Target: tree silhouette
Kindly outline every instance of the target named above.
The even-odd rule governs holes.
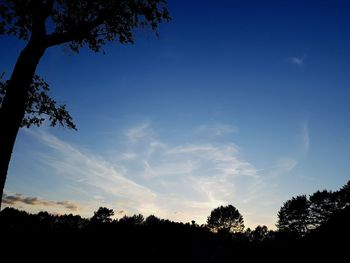
[[[244,223],[242,215],[239,212],[234,206],[230,205],[226,206],[221,206],[212,210],[210,215],[207,220],[207,224],[209,228],[213,230],[215,232],[222,232],[231,233],[242,232],[244,228]]]
[[[288,254],[290,260],[300,260],[300,255],[309,257],[314,260],[318,257],[330,256],[337,261],[335,256],[346,256],[350,231],[349,223],[350,217],[350,205],[336,211],[323,223],[315,229],[308,229],[307,233],[303,230],[298,231],[304,235],[299,238],[295,238],[297,234],[297,226],[302,227],[302,222],[307,222],[306,217],[298,217],[308,204],[311,212],[311,203],[304,194],[291,199],[283,204],[284,211],[288,211],[292,219],[299,222],[286,224],[286,233],[269,231],[266,226],[257,226],[254,230],[248,229],[243,232],[229,233],[229,218],[238,218],[234,214],[243,220],[238,211],[233,206],[219,207],[213,210],[210,216],[215,223],[211,224],[213,231],[206,227],[195,224],[175,222],[152,215],[145,219],[142,215],[125,216],[119,220],[112,220],[113,210],[101,206],[90,220],[75,215],[56,215],[43,212],[32,214],[12,208],[7,207],[0,211],[0,229],[1,237],[7,241],[2,244],[3,251],[10,250],[15,244],[17,249],[33,251],[39,247],[43,249],[46,245],[52,254],[62,252],[75,254],[80,260],[83,254],[91,259],[94,255],[104,260],[115,260],[117,255],[103,252],[115,249],[128,256],[131,261],[162,262],[171,255],[171,261],[181,262],[185,260],[191,262],[232,262],[238,259],[252,258],[261,260],[262,255],[268,256],[270,260],[280,260],[282,254]],[[343,191],[348,191],[347,185],[336,192],[318,191],[316,197],[319,193],[326,195],[331,194],[337,197]],[[106,236],[115,236],[112,243]]]
[[[310,208],[309,220],[315,229],[316,228],[323,224],[324,222],[328,220],[333,213],[337,210],[336,201],[336,194],[326,190],[322,190],[324,191],[318,191],[313,194],[309,196],[310,205],[309,210]]]
[[[350,203],[350,181],[339,190],[334,192],[325,190],[321,191],[317,191],[309,196],[309,200],[305,195],[294,197],[283,204],[278,214],[278,219],[277,226],[280,231],[294,233],[300,236],[302,236],[314,229],[316,229],[323,225],[334,215],[349,207]]]
[[[49,120],[52,127],[56,126],[58,124],[64,127],[70,128],[76,130],[76,127],[69,113],[66,109],[66,105],[57,105],[57,102],[53,99],[48,94],[50,90],[49,86],[44,80],[44,79],[36,75],[35,75],[29,88],[28,93],[28,99],[26,103],[25,115],[21,123],[21,127],[25,127],[29,128],[30,126],[34,125],[38,127],[45,121],[45,116],[47,116]],[[9,82],[7,81],[3,82],[0,75],[0,108],[1,106],[7,91]]]
[[[47,48],[67,43],[71,51],[78,52],[82,46],[86,46],[97,53],[106,42],[133,43],[133,29],[149,27],[156,32],[158,24],[170,19],[165,0],[81,0],[77,1],[65,0],[28,0],[24,1],[14,0],[2,0],[0,4],[0,34],[14,35],[22,40],[26,40],[27,44],[20,54],[8,83],[7,90],[0,109],[0,196],[1,199],[8,168],[16,138],[26,112],[29,96],[29,92],[37,66]]]
[[[340,190],[335,193],[337,197],[337,205],[338,209],[343,209],[349,206],[350,206],[350,179]]]
[[[119,219],[119,223],[126,225],[140,225],[144,222],[144,218],[143,215],[139,214],[138,215],[128,216],[125,215],[125,216]]]
[[[309,228],[309,202],[305,195],[294,197],[292,199],[285,202],[278,213],[278,219],[277,226],[280,232],[291,232],[296,234],[302,236],[308,232]]]
[[[152,226],[159,225],[161,221],[161,219],[160,219],[154,215],[152,215],[148,216],[145,220],[146,221],[144,221],[147,226]]]
[[[69,214],[70,215],[62,215],[57,219],[58,228],[63,230],[66,231],[71,231],[80,230],[84,228],[87,224],[88,220],[86,219],[84,219],[81,217],[82,216]]]
[[[114,215],[114,211],[105,207],[100,207],[96,212],[95,210],[93,217],[91,218],[91,222],[94,223],[108,223],[112,222],[112,218],[110,218]]]
[[[267,226],[263,225],[263,226],[258,225],[252,232],[251,230],[251,236],[253,240],[257,242],[261,242],[268,238],[269,234],[269,230],[268,230]]]

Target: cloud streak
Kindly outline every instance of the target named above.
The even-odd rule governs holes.
[[[294,56],[296,57],[291,57],[287,60],[292,64],[296,64],[294,65],[300,66],[304,65],[305,56],[300,57]]]
[[[78,147],[63,141],[48,133],[44,132],[30,133],[51,151],[50,155],[44,154],[40,155],[40,161],[51,168],[58,176],[63,176],[68,184],[70,183],[75,185],[75,187],[79,188],[88,195],[95,196],[108,196],[116,199],[123,200],[133,206],[137,207],[142,202],[150,202],[157,196],[149,189],[126,177],[127,172],[127,168],[121,165],[113,164],[109,162],[100,156],[91,153]]]
[[[129,141],[133,143],[134,143],[148,135],[150,131],[150,127],[149,123],[145,122],[136,127],[128,129],[125,134]]]
[[[308,153],[310,146],[310,142],[309,127],[307,122],[306,122],[302,124],[301,138],[302,150],[302,154],[305,155]]]
[[[111,160],[64,141],[44,131],[27,131],[27,134],[41,143],[44,147],[41,152],[33,154],[43,166],[48,168],[55,177],[60,179],[67,188],[75,189],[73,193],[86,196],[78,198],[107,205],[117,210],[122,210],[126,213],[133,213],[154,214],[175,220],[188,221],[200,217],[204,220],[215,206],[225,203],[234,203],[238,205],[251,194],[250,189],[244,192],[239,190],[243,180],[247,185],[255,182],[258,178],[255,167],[249,162],[240,159],[238,147],[233,144],[214,143],[180,144],[173,145],[158,139],[149,123],[143,123],[126,131],[124,135],[128,142],[126,147],[115,152],[116,158]],[[226,131],[231,130],[224,126]]]
[[[196,133],[213,137],[218,137],[223,136],[234,133],[238,132],[238,128],[225,124],[217,123],[215,124],[203,124],[196,128]]]
[[[37,197],[25,197],[21,194],[17,193],[13,194],[8,194],[4,193],[2,201],[4,205],[12,205],[10,206],[16,205],[20,203],[33,206],[42,206],[40,205],[47,206],[61,206],[69,210],[75,211],[79,208],[78,207],[75,203],[68,201],[53,201],[49,200],[41,199]]]
[[[271,212],[254,212],[258,206],[264,207],[263,201],[267,188],[271,187],[265,182],[270,178],[287,173],[297,165],[296,159],[281,158],[273,168],[262,170],[257,169],[252,163],[242,158],[239,147],[222,137],[231,134],[236,131],[231,126],[225,125],[221,126],[218,141],[212,140],[205,142],[190,143],[184,142],[178,142],[174,143],[160,139],[149,123],[144,122],[121,133],[121,139],[126,145],[119,145],[114,151],[108,150],[108,156],[100,155],[58,138],[47,132],[41,130],[27,131],[26,133],[41,145],[32,153],[33,162],[40,162],[40,167],[44,167],[54,179],[61,181],[60,185],[66,188],[63,192],[72,189],[67,195],[81,201],[80,211],[89,211],[89,215],[101,205],[109,207],[124,214],[141,213],[145,215],[155,214],[160,217],[187,222],[194,219],[200,223],[204,223],[211,210],[220,205],[233,204],[244,214],[250,217],[245,217],[246,225],[260,223],[258,218],[265,218],[264,224],[273,226],[273,222],[266,222],[266,215]],[[202,125],[201,132],[214,131],[213,125]],[[304,144],[308,144],[308,129],[303,132]],[[193,136],[198,136],[198,129],[192,129]]]

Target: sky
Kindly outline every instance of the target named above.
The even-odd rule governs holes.
[[[33,212],[44,210],[54,213],[71,213],[89,217],[102,205],[114,209],[116,217],[141,213],[145,216],[152,214],[175,221],[204,223],[211,210],[221,205],[233,204],[243,216],[246,226],[266,225],[273,229],[277,220],[277,212],[285,201],[296,195],[311,194],[317,190],[337,190],[349,180],[350,132],[349,114],[350,88],[350,1],[249,1],[168,0],[172,21],[159,26],[159,38],[149,30],[135,32],[135,45],[108,44],[104,47],[105,55],[84,49],[78,55],[61,46],[47,50],[36,72],[50,84],[51,94],[58,102],[66,104],[78,128],[78,132],[46,125],[40,128],[21,129],[16,142],[5,187],[7,205]],[[0,36],[0,72],[5,71],[9,77],[19,53],[25,43],[11,37]]]

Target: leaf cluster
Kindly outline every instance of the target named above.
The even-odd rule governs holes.
[[[37,75],[35,75],[31,84],[28,91],[28,98],[26,104],[25,115],[21,123],[21,127],[27,127],[34,126],[40,127],[47,118],[50,123],[50,126],[54,127],[58,125],[72,129],[77,131],[77,129],[70,114],[67,110],[65,104],[58,104],[57,101],[50,97],[49,93],[50,89],[48,83],[46,83],[44,79]],[[8,86],[9,81],[2,81],[3,73],[0,77],[0,108],[7,92]]]

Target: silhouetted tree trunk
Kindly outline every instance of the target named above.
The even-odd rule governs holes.
[[[71,50],[78,52],[80,48],[86,45],[93,51],[98,52],[102,46],[108,42],[133,43],[133,29],[149,27],[155,32],[160,22],[169,21],[170,17],[164,0],[144,0],[132,1],[126,0],[104,1],[74,1],[36,0],[28,1],[9,0],[0,2],[0,34],[15,35],[23,40],[30,36],[28,44],[20,54],[8,85],[7,90],[0,109],[0,199],[1,201],[10,160],[17,134],[25,113],[29,90],[38,64],[46,49],[50,47],[68,43]],[[51,34],[46,34],[45,21],[50,16],[50,22]],[[73,129],[75,124],[68,123]],[[64,118],[71,119],[69,115]]]
[[[31,37],[26,46],[22,51],[19,56],[9,82],[9,86],[0,109],[0,197],[2,198],[8,169],[13,149],[18,131],[25,113],[27,98],[28,100],[28,91],[38,64],[46,49],[45,42],[45,21],[46,17],[39,15],[33,18],[33,28]]]

